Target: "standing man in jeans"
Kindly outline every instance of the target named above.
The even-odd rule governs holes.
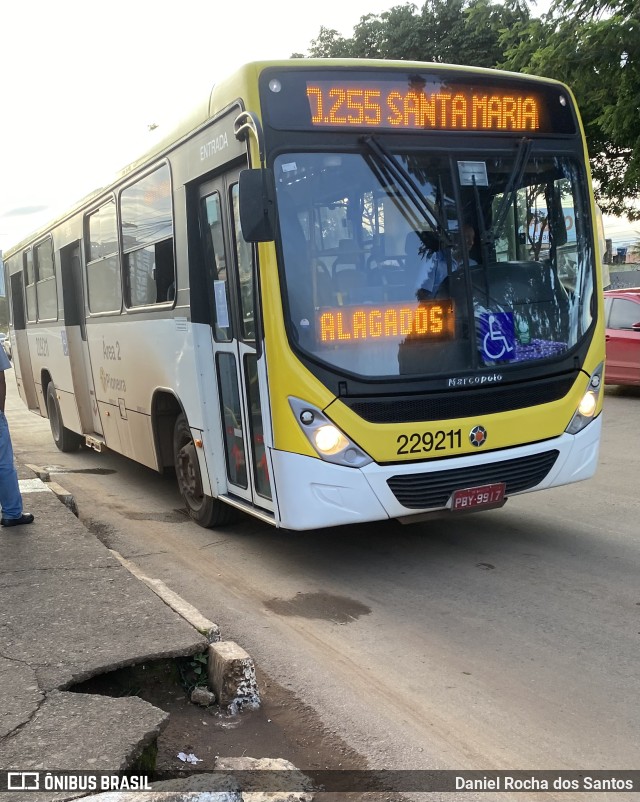
[[[11,440],[7,421],[5,415],[6,384],[5,371],[11,368],[11,364],[3,348],[0,348],[0,505],[2,512],[0,523],[3,527],[7,527],[33,523],[34,517],[31,513],[23,513],[23,505],[22,498],[19,488],[17,473],[15,467]]]

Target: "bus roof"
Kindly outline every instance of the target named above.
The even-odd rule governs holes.
[[[5,252],[6,259],[90,204],[101,196],[113,191],[125,178],[175,147],[203,126],[213,117],[244,95],[249,107],[259,108],[257,89],[259,73],[268,68],[289,69],[325,69],[329,68],[417,70],[435,72],[457,72],[461,74],[495,76],[555,85],[571,92],[564,84],[552,79],[486,68],[426,62],[396,60],[344,58],[340,59],[304,58],[248,62],[218,83],[214,84],[208,96],[165,137],[138,158],[126,165],[117,172],[112,182],[89,193],[61,215],[32,233]]]

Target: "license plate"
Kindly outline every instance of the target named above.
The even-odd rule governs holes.
[[[457,490],[452,493],[451,500],[450,510],[455,511],[473,510],[484,508],[502,506],[505,502],[505,483],[497,483],[487,485]]]

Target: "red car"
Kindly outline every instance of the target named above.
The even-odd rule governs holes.
[[[605,291],[606,353],[605,384],[632,385],[640,385],[640,288],[624,288]]]

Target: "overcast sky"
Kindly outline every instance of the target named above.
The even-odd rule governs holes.
[[[264,58],[288,58],[294,52],[305,52],[324,24],[348,37],[363,14],[382,12],[395,4],[395,0],[324,0],[300,4],[287,0],[181,0],[167,5],[154,0],[96,0],[17,0],[0,6],[1,52],[2,56],[0,150],[0,250],[5,249],[95,188],[109,182],[120,168],[141,155],[207,96],[213,84],[244,62]],[[159,126],[153,133],[148,130],[150,124]]]
[[[153,0],[96,0],[16,0],[0,5],[1,52],[2,56],[0,150],[0,251],[6,249],[99,186],[109,183],[119,169],[142,154],[208,95],[212,85],[243,62],[264,58],[288,58],[292,52],[305,52],[323,25],[349,36],[362,15],[384,11],[403,0],[326,0],[295,4],[290,0],[228,0],[180,0],[169,5]]]

